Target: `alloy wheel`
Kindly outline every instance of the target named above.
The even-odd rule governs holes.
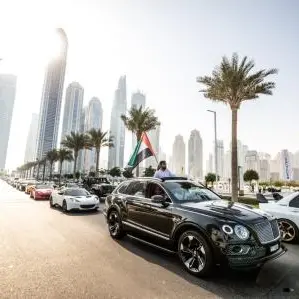
[[[201,241],[195,236],[191,234],[189,234],[184,237],[179,245],[179,253],[181,257],[181,259],[187,269],[191,272],[195,274],[197,274],[201,272],[205,267],[207,258],[205,249]]]
[[[118,213],[115,211],[113,211],[109,214],[108,223],[109,230],[112,236],[116,236],[119,232],[120,225],[120,221]]]
[[[287,242],[292,242],[296,237],[296,230],[294,226],[288,221],[284,220],[279,220],[279,228],[281,233],[282,241]]]

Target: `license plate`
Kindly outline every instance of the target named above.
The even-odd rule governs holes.
[[[270,252],[273,252],[279,249],[279,244],[277,244],[270,247]]]

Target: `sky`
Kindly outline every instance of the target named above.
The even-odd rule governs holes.
[[[224,55],[231,56],[235,51],[241,56],[247,55],[255,61],[257,69],[266,68],[279,68],[279,74],[271,78],[277,85],[273,96],[263,96],[259,99],[242,104],[239,114],[238,138],[251,149],[269,153],[273,156],[282,149],[299,150],[298,126],[296,121],[299,108],[298,94],[299,38],[297,31],[299,27],[299,2],[295,0],[284,1],[272,0],[259,1],[215,0],[104,0],[0,0],[1,13],[0,22],[0,57],[4,59],[0,64],[0,73],[12,73],[18,76],[17,92],[12,122],[6,167],[11,169],[23,164],[26,141],[32,113],[39,111],[45,68],[48,60],[53,54],[52,34],[57,27],[63,28],[68,36],[69,44],[67,68],[64,89],[71,81],[78,81],[85,89],[84,105],[95,95],[101,100],[104,112],[103,129],[109,131],[112,102],[119,77],[125,74],[127,79],[128,105],[133,91],[140,90],[146,94],[147,106],[155,110],[162,124],[160,142],[163,151],[170,156],[175,135],[182,134],[187,145],[191,130],[198,129],[203,140],[204,166],[209,153],[213,151],[214,128],[212,115],[207,109],[216,110],[218,138],[224,140],[225,150],[229,147],[231,132],[231,113],[229,107],[206,99],[198,92],[201,87],[196,81],[197,76],[209,75]],[[125,160],[129,159],[131,147],[131,135],[127,133]],[[101,158],[107,160],[107,151],[103,151]]]

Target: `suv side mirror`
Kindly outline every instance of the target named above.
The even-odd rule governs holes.
[[[59,191],[58,194],[59,195],[63,195],[63,191]]]
[[[165,207],[166,207],[170,204],[166,201],[166,198],[164,196],[160,195],[154,195],[151,197],[151,201],[154,203],[157,203],[163,205]]]

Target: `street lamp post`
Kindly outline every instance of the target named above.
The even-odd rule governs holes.
[[[214,128],[215,150],[214,148],[215,152],[215,168],[216,182],[217,184],[218,178],[218,166],[217,149],[217,118],[216,111],[210,110],[206,110],[209,112],[213,113],[214,115]]]

